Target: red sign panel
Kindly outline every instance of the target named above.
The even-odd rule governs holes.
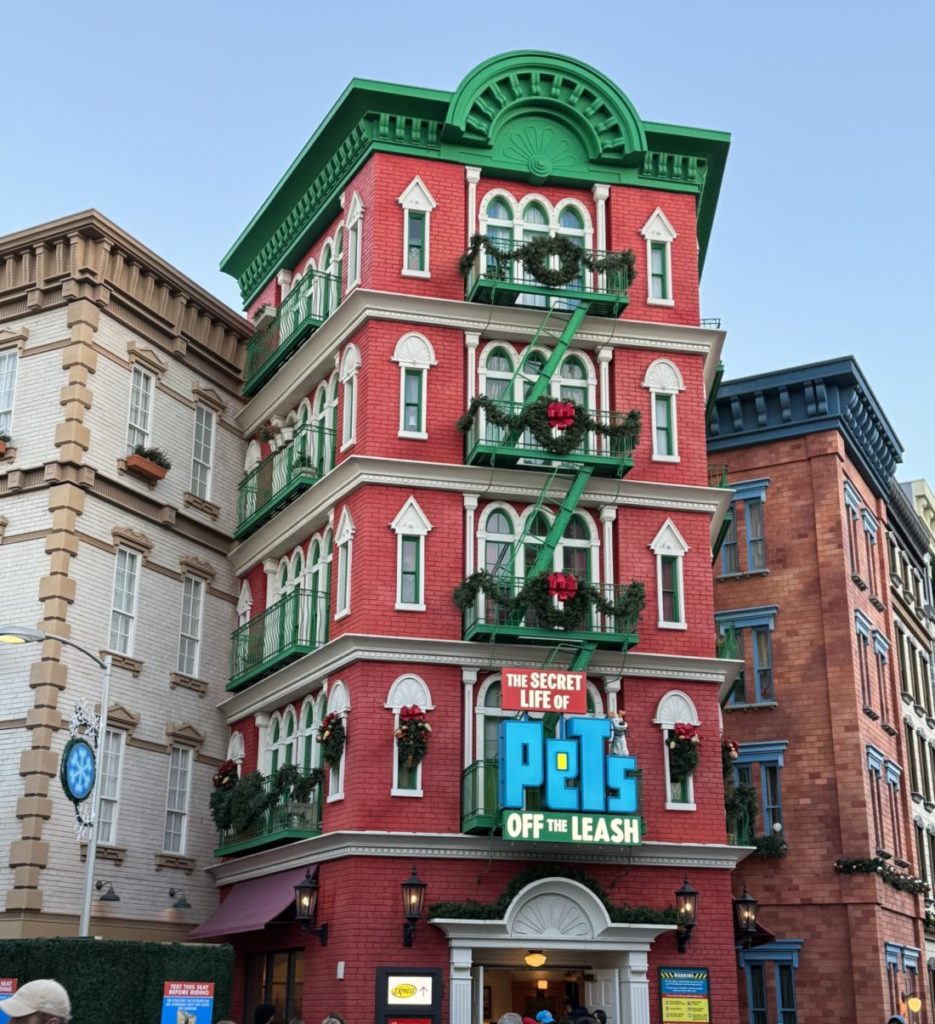
[[[386,1024],[433,1024],[433,1018],[411,1017],[400,1017],[392,1016],[386,1018]]]
[[[550,712],[565,714],[587,714],[586,672],[580,671],[559,670],[548,668],[540,669],[502,668],[501,673],[501,706],[503,710]]]

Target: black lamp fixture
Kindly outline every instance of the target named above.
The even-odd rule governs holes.
[[[176,909],[181,910],[190,909],[192,905],[188,902],[183,890],[179,888],[170,888],[168,893],[170,897],[176,900],[172,905],[172,909]]]
[[[681,887],[675,891],[677,926],[677,951],[683,954],[690,940],[692,931],[696,924],[697,909],[699,893],[688,882],[686,876]]]
[[[318,884],[317,877],[312,877],[308,867],[305,876],[302,881],[295,886],[295,919],[301,925],[303,933],[318,935],[322,947],[328,946],[328,923],[314,928],[318,898]]]
[[[95,888],[99,893],[107,886],[107,891],[102,894],[98,899],[102,902],[119,902],[120,898],[114,890],[113,883],[109,881],[96,880],[95,884]]]
[[[410,948],[413,944],[413,938],[416,924],[422,916],[425,893],[427,886],[418,876],[414,866],[410,877],[401,884],[404,915],[406,922],[403,927],[403,945]]]
[[[749,948],[757,929],[757,921],[758,901],[748,893],[745,885],[742,895],[733,899],[733,903],[735,930],[736,935],[740,938],[743,948]]]

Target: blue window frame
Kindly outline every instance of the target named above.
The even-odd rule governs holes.
[[[731,509],[733,518],[722,545],[721,573],[725,576],[737,575],[743,572],[755,573],[766,571],[766,559],[764,518],[764,509],[769,478],[760,478],[752,480],[730,483],[730,487],[735,491]],[[737,522],[742,507],[744,518],[746,564],[741,566]]]
[[[781,834],[783,830],[781,772],[784,762],[784,753],[788,745],[788,740],[739,744],[738,758],[733,762],[734,783],[739,785],[744,783],[754,785],[754,778],[758,777],[758,789],[761,826],[758,834],[765,835]]]
[[[760,607],[719,612],[714,617],[720,634],[724,635],[729,626],[733,626],[738,642],[738,657],[744,661],[744,670],[734,687],[729,706],[743,706],[776,703],[774,683],[771,633],[774,628],[778,606],[759,606]]]
[[[721,551],[721,572],[723,576],[736,575],[740,573],[740,567],[737,530],[737,506],[733,502],[730,509],[732,518],[724,538]]]
[[[748,1024],[765,1024],[774,1019],[781,1024],[798,1024],[795,974],[798,964],[798,955],[804,940],[787,939],[779,940],[746,950],[740,950],[738,955],[739,965],[745,974],[747,991]],[[771,964],[775,983],[770,993],[766,983],[767,974]],[[776,1015],[770,1016],[770,995],[774,1001]]]

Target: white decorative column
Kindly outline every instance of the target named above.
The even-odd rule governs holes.
[[[465,347],[467,354],[467,372],[466,391],[468,403],[475,397],[475,392],[477,377],[477,351],[479,344],[480,334],[476,332],[469,332],[465,331]]]
[[[478,496],[473,494],[463,494],[463,502],[465,513],[465,575],[469,577],[474,571],[475,564],[474,560],[476,535],[475,514],[478,504]]]
[[[257,728],[257,769],[267,775],[269,771],[267,732],[270,719],[270,714],[261,712],[254,715],[254,721]]]
[[[277,582],[276,577],[278,562],[274,559],[267,559],[263,561],[263,569],[266,576],[266,599],[265,604],[267,608],[275,601],[276,597]]]
[[[623,1020],[630,1024],[649,1024],[650,1019],[648,975],[648,954],[642,951],[630,951],[627,960],[619,969],[620,985],[620,1000]]]
[[[467,241],[469,245],[471,237],[477,232],[477,185],[480,179],[481,171],[480,167],[465,166],[465,173],[467,188]]]
[[[613,525],[617,517],[617,506],[600,506],[600,517],[602,525],[602,570],[604,582],[608,588],[615,583],[613,539]]]
[[[606,219],[607,207],[607,202],[611,188],[605,184],[595,184],[592,188],[592,194],[596,207],[596,249],[603,251],[607,249],[607,223]],[[598,277],[598,287],[603,290],[606,285],[606,275],[602,272]]]
[[[279,298],[280,304],[289,293],[292,280],[292,271],[284,269],[278,272],[276,276],[277,283],[279,287]]]
[[[609,364],[613,356],[613,348],[606,346],[597,350],[597,356],[599,372],[598,397],[598,408],[604,419],[604,423],[609,423],[609,413],[612,407],[609,371]],[[606,453],[610,453],[610,438],[600,435],[601,449]]]
[[[464,755],[463,766],[466,768],[472,764],[473,760],[474,688],[478,674],[476,669],[462,668],[463,699],[464,715]]]
[[[471,1024],[472,969],[472,949],[468,947],[460,947],[452,946],[450,952],[450,986],[449,990],[450,1024]],[[648,1012],[646,1019],[648,1023]]]
[[[602,677],[605,692],[607,696],[607,711],[608,715],[614,714],[618,709],[618,697],[621,687],[621,682],[622,676],[606,676]]]

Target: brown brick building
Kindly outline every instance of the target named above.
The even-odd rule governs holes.
[[[724,649],[735,647],[746,668],[724,707],[724,736],[738,743],[735,759],[729,761],[729,825],[738,841],[755,849],[738,867],[735,892],[745,886],[760,902],[761,941],[740,951],[741,991],[749,1021],[810,1019],[819,1007],[822,1021],[875,1024],[904,1009],[908,994],[923,995],[923,904],[910,810],[913,798],[906,760],[902,691],[886,538],[891,486],[902,448],[854,359],[846,358],[728,382],[721,388],[709,428],[709,456],[724,465],[735,494],[733,520],[715,564],[716,623]],[[927,999],[912,1021],[930,1020]]]

